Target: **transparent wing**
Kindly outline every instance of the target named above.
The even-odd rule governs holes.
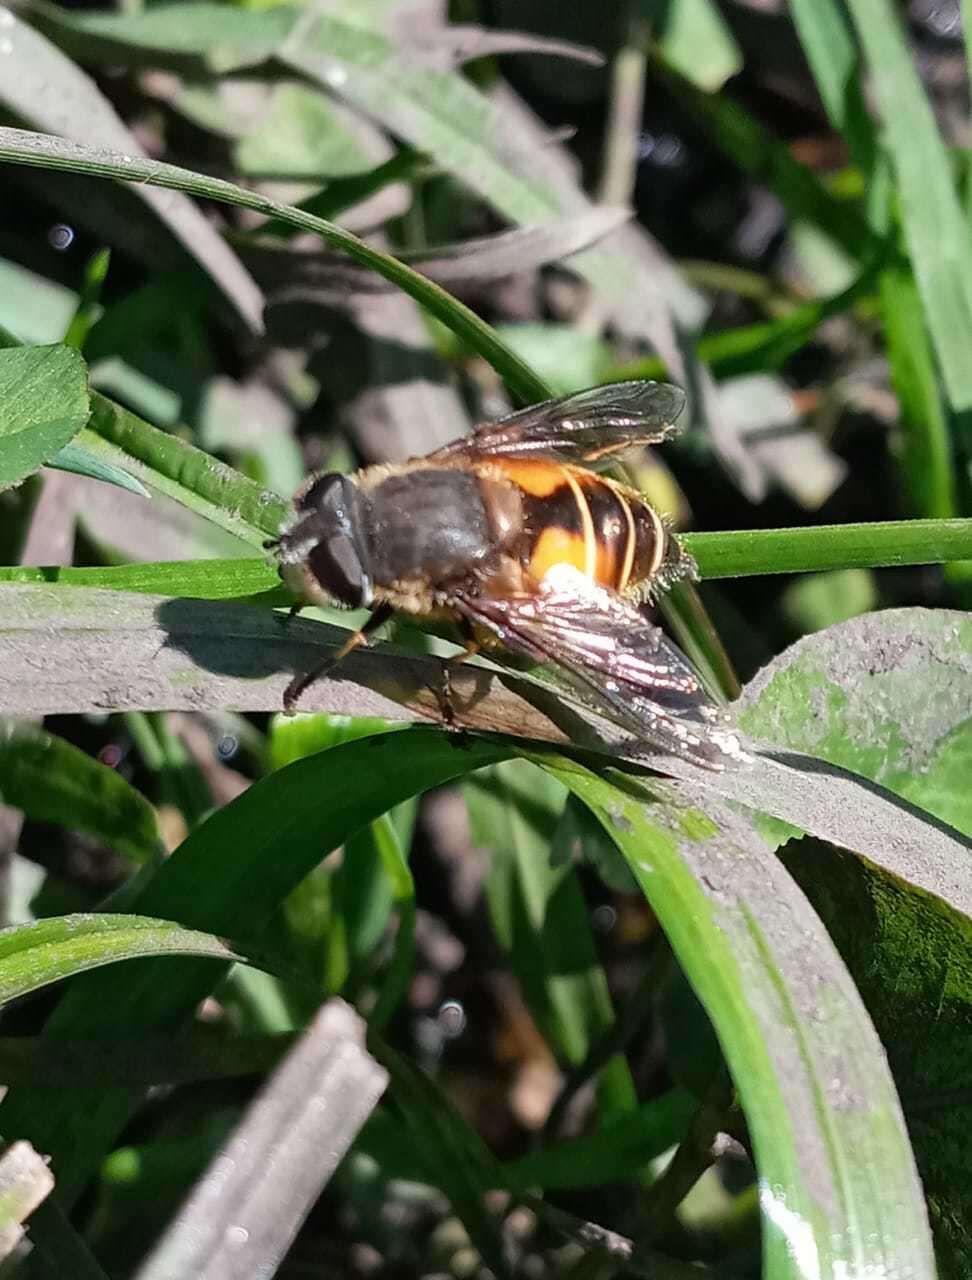
[[[702,767],[717,771],[745,757],[739,742],[731,730],[725,713],[711,702],[687,659],[657,626],[648,621],[635,606],[599,588],[590,586],[582,576],[571,571],[569,579],[551,584],[549,577],[540,593],[499,598],[480,597],[456,600],[456,607],[474,624],[487,629],[509,650],[551,665],[581,701],[654,749],[692,761]]]
[[[462,456],[541,457],[593,466],[633,447],[662,442],[678,432],[675,423],[684,405],[684,393],[670,384],[641,381],[630,381],[600,386],[558,399],[549,400],[478,427],[471,435],[451,443],[430,456],[439,459]]]

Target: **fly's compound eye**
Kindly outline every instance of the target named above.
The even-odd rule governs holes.
[[[307,554],[307,565],[325,592],[347,607],[365,607],[372,601],[372,582],[367,563],[367,549],[362,525],[364,514],[362,498],[355,484],[345,476],[333,472],[318,479],[300,499],[298,507],[302,517],[300,525],[303,534],[313,534],[314,544]]]

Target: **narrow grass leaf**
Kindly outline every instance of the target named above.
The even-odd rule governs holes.
[[[885,0],[849,0],[848,6],[869,64],[900,197],[904,232],[929,325],[952,406],[959,411],[972,407],[972,370],[967,356],[972,342],[972,237],[955,188],[949,154],[906,44],[898,12]]]
[[[585,1060],[595,1042],[614,1022],[605,974],[599,965],[586,906],[572,865],[551,866],[550,849],[567,794],[557,782],[520,761],[511,761],[467,780],[464,789],[474,844],[491,851],[486,894],[495,933],[509,958],[537,1024],[562,1064],[576,1066]]]
[[[656,36],[662,53],[668,63],[704,91],[715,92],[743,68],[743,54],[713,0],[642,0],[641,9],[650,21],[660,12],[661,27]]]
[[[226,464],[173,435],[162,431],[96,392],[92,396],[92,412],[79,443],[97,459],[122,468],[144,485],[176,500],[238,538],[260,549],[265,538],[276,533],[288,508],[284,500]]]
[[[972,519],[931,519],[757,530],[736,530],[681,534],[681,540],[699,565],[701,579],[943,563],[951,560],[972,559]],[[100,566],[0,566],[0,583],[45,584],[182,596],[199,599],[237,599],[265,607],[286,607],[293,600],[269,560],[243,557]],[[261,531],[253,526],[247,538],[254,543]]]
[[[276,571],[266,559],[242,558],[165,562],[106,566],[0,566],[0,583],[43,584],[60,583],[67,587],[77,586],[208,599],[253,598],[253,602],[273,607],[287,606],[292,598],[282,585]]]
[[[189,956],[220,960],[224,963],[242,959],[223,939],[201,930],[187,929],[169,920],[149,918],[143,915],[80,914],[54,917],[0,930],[0,1003],[4,1003],[69,977],[119,961],[144,957]]]
[[[30,819],[61,824],[70,829],[85,831],[105,842],[112,850],[141,864],[161,852],[155,812],[151,804],[116,771],[35,724],[15,722],[0,715],[0,801],[19,809]]]
[[[92,79],[42,34],[25,23],[16,12],[4,6],[4,75],[0,79],[0,100],[19,119],[43,131],[137,156],[141,151],[140,144]],[[150,187],[135,187],[137,194],[215,282],[254,334],[262,331],[263,302],[257,287],[230,248],[199,209],[183,196],[165,196]]]
[[[812,909],[760,839],[749,819],[696,788],[649,782],[619,789],[577,767],[547,767],[588,806],[624,854],[716,1029],[747,1116],[760,1176],[765,1274],[804,1280],[811,1259],[815,1275],[902,1267],[919,1277],[934,1275],[924,1201],[885,1055],[850,977]]]
[[[595,1132],[540,1148],[503,1165],[504,1173],[511,1187],[524,1191],[538,1187],[548,1190],[562,1188],[591,1187],[640,1178],[652,1161],[668,1152],[684,1137],[699,1102],[692,1094],[680,1089],[673,1089],[601,1124]]]
[[[494,330],[463,304],[437,286],[396,259],[373,248],[341,227],[232,183],[168,165],[15,129],[0,128],[0,160],[142,183],[177,190],[250,209],[287,221],[291,225],[317,234],[356,261],[370,267],[400,287],[457,334],[495,367],[513,391],[527,401],[542,400],[549,394],[547,387],[499,340]]]
[[[11,347],[0,352],[0,491],[18,483],[55,456],[84,426],[89,411],[86,368],[79,352],[65,346]]]
[[[210,815],[158,870],[129,906],[141,914],[179,920],[183,928],[240,937],[256,929],[326,853],[401,800],[504,757],[503,747],[473,742],[462,747],[432,730],[413,730],[406,740],[399,734],[385,734],[351,743],[295,763],[254,784],[234,802]],[[115,970],[109,975],[90,974],[70,988],[49,1028],[51,1036],[99,1037],[167,1030],[185,1023],[219,976],[219,966],[185,959],[178,967],[158,961]],[[81,1189],[127,1117],[133,1098],[127,1091],[98,1090],[12,1091],[0,1107],[0,1126],[8,1137],[38,1134],[38,1146],[52,1155],[62,1195],[68,1203]]]
[[[889,266],[881,273],[880,290],[883,318],[893,385],[900,409],[900,429],[903,443],[902,470],[912,510],[918,515],[945,519],[957,515],[955,468],[948,418],[917,284],[911,271],[901,266]]]
[[[403,1117],[417,1165],[428,1182],[444,1190],[484,1261],[500,1280],[510,1280],[511,1274],[497,1220],[489,1212],[486,1201],[487,1191],[505,1184],[501,1168],[479,1135],[457,1112],[453,1103],[427,1076],[391,1047],[373,1039],[372,1050],[391,1077],[391,1092]]]
[[[136,478],[120,467],[93,455],[75,440],[62,447],[46,464],[50,468],[94,479],[120,487],[141,497],[149,497],[149,491]]]

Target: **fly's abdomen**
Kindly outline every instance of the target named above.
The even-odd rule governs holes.
[[[541,581],[555,565],[569,564],[599,585],[621,593],[656,574],[663,558],[666,532],[657,514],[636,493],[586,470],[538,460],[519,460],[502,468],[524,493],[525,563],[533,577]]]
[[[474,473],[457,469],[433,468],[406,471],[389,477],[367,492],[369,541],[375,582],[389,587],[404,579],[426,579],[438,585],[463,576],[488,557],[492,550],[491,530],[478,477]]]

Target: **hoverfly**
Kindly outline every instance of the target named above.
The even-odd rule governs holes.
[[[371,465],[350,476],[335,472],[313,476],[297,491],[294,514],[268,546],[274,548],[282,575],[300,602],[372,608],[371,618],[325,665],[292,680],[283,704],[291,711],[304,688],[397,612],[457,623],[466,641],[466,655],[494,646],[550,666],[575,697],[648,746],[718,771],[741,753],[724,713],[709,700],[688,660],[640,610],[655,592],[695,573],[694,563],[658,514],[637,491],[595,471],[634,446],[660,443],[673,436],[685,397],[675,386],[635,380],[602,386],[511,413],[426,456],[397,465]]]

